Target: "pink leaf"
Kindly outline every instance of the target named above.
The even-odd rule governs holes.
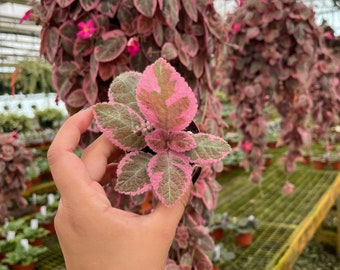
[[[83,89],[78,89],[76,90],[71,92],[69,96],[67,98],[66,103],[70,106],[76,108],[80,108],[84,106],[87,102],[87,100],[84,94]]]
[[[139,136],[135,133],[136,127],[141,126],[145,122],[137,113],[127,106],[123,104],[117,103],[112,104],[104,103],[99,103],[94,106],[95,113],[95,117],[99,130],[103,132],[108,139],[114,144],[120,148],[126,151],[142,150],[145,146],[144,136]]]
[[[168,145],[169,149],[170,149],[177,152],[185,152],[190,150],[196,147],[196,143],[195,141],[188,132],[180,131],[178,132],[174,132],[170,134]]]
[[[198,14],[197,9],[197,5],[196,0],[182,0],[182,3],[185,10],[189,17],[195,22],[197,22]]]
[[[147,67],[143,73],[136,90],[137,96],[137,100],[139,107],[145,118],[157,128],[160,128],[169,131],[179,131],[187,127],[195,116],[197,109],[197,104],[195,96],[190,87],[174,68],[163,59],[160,58],[153,64]]]
[[[164,152],[166,153],[157,154],[150,160],[148,168],[148,173],[150,177],[150,181],[152,185],[156,195],[159,200],[167,206],[170,207],[179,199],[184,195],[189,186],[191,179],[192,168],[189,163],[189,161],[185,155],[173,152]]]
[[[47,60],[51,63],[53,63],[58,49],[59,41],[59,32],[57,28],[56,27],[52,27],[44,34],[46,34],[45,39],[46,37],[46,49],[45,51]]]
[[[145,16],[149,18],[152,18],[154,15],[157,5],[157,0],[133,0],[135,6],[137,10]]]
[[[168,147],[167,143],[169,139],[169,135],[167,131],[161,129],[157,129],[153,131],[145,136],[145,140],[147,144],[154,152],[158,153],[162,153],[168,150]]]
[[[173,43],[167,42],[163,45],[161,54],[163,58],[165,58],[167,60],[171,60],[175,59],[178,55],[177,49]]]
[[[110,62],[100,62],[99,65],[99,75],[103,81],[106,81],[113,78],[116,64],[115,60]]]
[[[89,55],[93,52],[94,47],[93,40],[91,39],[81,39],[79,38],[75,40],[75,41],[73,49],[73,53],[75,56],[79,56],[83,57]]]
[[[136,112],[141,115],[141,113],[137,104],[136,95],[136,87],[141,77],[141,73],[136,72],[132,71],[122,73],[114,79],[109,88],[108,96],[110,101],[124,104],[132,108]]]
[[[110,18],[113,18],[115,15],[117,11],[118,7],[120,3],[120,0],[100,0],[100,1],[96,8],[102,14]]]
[[[85,74],[83,82],[83,86],[84,92],[88,102],[90,105],[94,105],[96,102],[98,94],[98,86],[96,82],[92,81],[90,76]]]
[[[201,134],[192,134],[192,137],[196,140],[197,147],[187,152],[186,154],[191,162],[204,164],[207,163],[213,163],[224,158],[228,154],[231,152],[231,148],[229,144],[221,138],[210,134],[199,133]]]
[[[177,24],[179,21],[179,12],[180,6],[179,1],[167,0],[163,0],[162,8],[161,9],[163,16],[170,27],[175,28]]]
[[[109,62],[113,60],[119,56],[125,49],[127,42],[124,32],[120,30],[112,30],[114,31],[107,32],[102,35],[102,37],[103,41],[96,46],[94,52],[95,57],[97,61],[102,62]]]
[[[151,190],[152,188],[149,177],[147,171],[147,167],[152,155],[147,153],[135,151],[125,155],[123,159],[119,162],[117,170],[117,183],[114,189],[119,192],[124,194],[137,195]]]
[[[157,20],[153,20],[153,33],[154,39],[156,43],[159,47],[162,47],[163,42],[164,38],[163,26],[162,26],[161,22]]]
[[[93,9],[99,4],[100,0],[80,0],[80,3],[81,5],[85,11],[89,11]]]

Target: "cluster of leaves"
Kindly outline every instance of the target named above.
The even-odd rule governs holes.
[[[19,132],[23,132],[28,131],[32,129],[32,122],[30,118],[25,115],[20,115],[16,113],[0,113],[0,132],[1,132],[5,133],[14,131]]]
[[[6,205],[13,204],[17,206],[21,206],[27,204],[21,193],[25,188],[25,181],[26,167],[31,165],[32,160],[32,156],[30,152],[26,149],[23,143],[18,139],[18,135],[15,131],[10,133],[6,133],[0,134],[0,206],[1,204],[0,223],[5,217],[7,208]]]
[[[142,74],[135,72],[127,72],[120,75],[112,82],[109,92],[109,103],[99,103],[95,105],[95,116],[99,129],[117,146],[127,153],[118,164],[116,191],[126,194],[135,195],[147,192],[152,190],[157,198],[167,206],[173,205],[186,191],[190,183],[193,171],[192,164],[211,164],[217,162],[230,152],[230,147],[222,138],[206,133],[201,133],[197,130],[190,130],[190,125],[197,111],[197,102],[193,92],[185,81],[173,67],[161,57],[153,64],[147,67]],[[150,149],[154,153],[150,153],[146,149]]]
[[[34,115],[38,121],[41,128],[52,128],[56,125],[57,126],[59,126],[64,118],[64,116],[60,109],[52,108],[46,107],[48,108],[46,108],[42,110],[34,110]]]
[[[43,0],[34,5],[30,17],[43,26],[41,34],[41,52],[49,62],[53,64],[53,81],[59,95],[71,112],[87,105],[92,105],[107,98],[107,90],[112,78],[127,70],[143,71],[145,67],[160,57],[167,59],[178,69],[188,82],[193,90],[201,93],[206,88],[212,90],[212,84],[209,63],[216,46],[216,39],[220,37],[220,31],[215,30],[221,25],[217,14],[213,7],[213,1],[172,1],[168,0],[158,1],[154,0],[148,1],[129,0],[104,2],[99,0],[83,1],[76,1],[72,0],[62,1]],[[131,37],[137,40],[140,50],[133,56],[128,53],[128,42]],[[91,25],[91,33],[83,33],[85,24],[89,26],[89,21]]]
[[[226,34],[226,39],[229,45],[225,65],[226,77],[230,79],[226,88],[228,94],[236,106],[236,126],[243,135],[243,139],[252,142],[252,150],[246,154],[244,164],[246,168],[253,168],[251,176],[253,181],[260,182],[264,163],[263,154],[265,150],[266,142],[267,121],[264,108],[270,105],[275,107],[281,118],[281,131],[279,144],[288,145],[289,152],[285,159],[285,167],[287,171],[292,171],[296,160],[301,154],[300,150],[303,145],[309,145],[311,140],[310,130],[307,126],[308,115],[311,115],[311,108],[315,105],[313,116],[319,115],[318,122],[328,120],[318,130],[322,133],[330,122],[335,112],[328,108],[339,102],[339,94],[335,95],[334,77],[327,82],[333,81],[333,90],[327,89],[321,90],[330,94],[320,94],[321,88],[311,86],[319,83],[314,80],[322,77],[314,75],[316,66],[320,66],[318,54],[324,49],[323,40],[323,33],[320,27],[316,26],[313,10],[297,0],[271,1],[263,1],[247,0],[232,13],[227,15],[227,24],[229,28]],[[325,73],[328,63],[324,62],[322,73]],[[333,72],[338,72],[339,65]]]
[[[44,93],[55,92],[52,81],[52,76],[51,65],[45,62],[41,61],[32,61],[26,60],[18,63],[16,67],[16,72],[13,73],[12,84],[12,93],[22,92],[23,94]]]

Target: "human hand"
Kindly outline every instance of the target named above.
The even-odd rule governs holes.
[[[55,227],[64,257],[67,270],[110,270],[117,269],[121,270],[138,269],[164,269],[169,249],[174,238],[177,226],[181,218],[189,197],[190,191],[170,209],[159,203],[152,213],[145,215],[139,215],[118,209],[112,207],[100,183],[109,176],[107,168],[109,164],[120,156],[121,151],[102,135],[85,150],[81,159],[73,152],[78,144],[82,133],[87,129],[93,118],[93,109],[87,109],[76,114],[69,118],[61,128],[52,143],[48,152],[48,158],[53,178],[61,196],[57,213],[55,219]]]

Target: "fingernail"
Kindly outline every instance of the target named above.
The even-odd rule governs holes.
[[[192,176],[192,183],[195,184],[198,179],[200,174],[202,170],[203,169],[199,166],[197,166],[193,169]]]

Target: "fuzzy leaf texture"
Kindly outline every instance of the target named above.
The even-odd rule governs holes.
[[[197,145],[197,147],[187,152],[186,154],[191,162],[205,164],[213,163],[219,160],[224,158],[225,156],[231,152],[231,148],[229,144],[221,138],[210,134],[200,134],[192,134],[192,138],[193,137]]]
[[[114,190],[124,194],[136,195],[147,192],[152,188],[149,177],[148,178],[147,167],[149,162],[153,155],[146,153],[138,151],[127,154],[119,163],[117,170],[117,183]]]
[[[143,73],[136,90],[138,105],[145,118],[157,128],[169,131],[179,131],[185,129],[190,123],[196,114],[197,108],[197,102],[193,92],[182,76],[180,76],[173,67],[162,58],[159,58],[155,63],[147,67]]]
[[[117,103],[112,104],[104,103],[94,105],[95,117],[99,130],[104,133],[109,140],[114,144],[120,148],[126,151],[132,151],[139,150],[145,147],[144,136],[138,136],[135,134],[136,126],[141,126],[144,121],[137,113],[127,106],[123,104]]]
[[[172,206],[177,200],[183,196],[189,186],[191,179],[192,168],[190,166],[188,158],[183,154],[172,152],[164,152],[166,153],[157,154],[150,160],[148,168],[148,172],[153,189],[157,198],[168,207]]]
[[[137,104],[136,95],[136,87],[141,77],[141,73],[130,71],[129,72],[125,72],[116,77],[111,84],[109,89],[109,93],[108,93],[110,101],[124,104],[128,106],[141,115],[139,108]]]

